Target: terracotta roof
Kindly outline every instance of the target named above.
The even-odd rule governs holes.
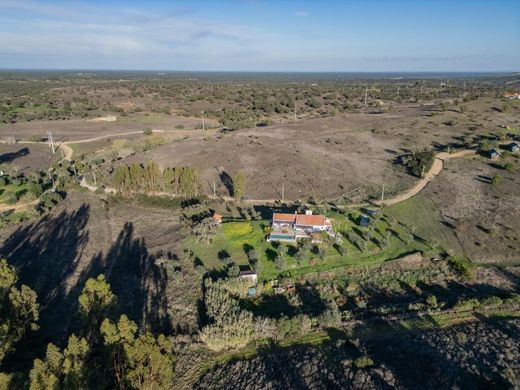
[[[273,213],[273,221],[280,222],[289,222],[294,223],[297,215],[296,214],[280,213]]]
[[[313,226],[332,226],[331,221],[327,218],[321,215],[304,215],[298,214],[296,220],[296,225]]]

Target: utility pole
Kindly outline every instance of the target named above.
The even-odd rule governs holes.
[[[364,106],[365,105],[367,105],[368,91],[368,87],[367,85],[365,92]]]
[[[294,121],[298,120],[297,119],[297,115],[296,102],[296,96],[294,99]]]
[[[49,131],[48,133],[47,131],[48,137],[49,146],[53,149],[52,150],[53,154],[55,154],[55,149],[52,137],[52,133]]]
[[[93,174],[94,184],[97,185],[96,175],[96,171],[93,171]]]
[[[420,95],[421,94],[422,96],[423,90],[423,85],[421,85]]]
[[[202,129],[204,133],[205,130],[205,122],[204,111],[202,111]]]
[[[215,199],[216,197],[216,184],[214,179],[213,184],[213,195]]]
[[[381,200],[381,205],[382,205],[384,201],[385,185],[384,183],[382,187]]]

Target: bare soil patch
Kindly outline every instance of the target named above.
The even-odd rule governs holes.
[[[61,154],[53,154],[51,148],[43,144],[14,144],[12,145],[0,144],[0,163],[8,165],[8,171],[17,172],[21,172],[25,174],[38,171],[47,170],[54,160],[58,159]]]

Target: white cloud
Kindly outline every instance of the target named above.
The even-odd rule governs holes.
[[[292,13],[296,16],[303,17],[305,17],[309,16],[309,13],[305,11],[299,10],[300,11],[295,11]]]

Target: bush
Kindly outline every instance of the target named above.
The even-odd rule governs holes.
[[[514,173],[516,170],[516,165],[512,162],[507,162],[509,163],[504,164],[503,168],[508,171]]]
[[[437,299],[435,295],[429,295],[426,299],[426,303],[429,307],[433,308],[437,307]]]
[[[175,129],[184,129],[184,125],[180,124],[178,125],[177,126],[176,124]]]
[[[146,128],[143,130],[143,134],[147,136],[152,135],[153,132],[151,128]]]
[[[373,360],[370,358],[366,356],[362,356],[362,357],[357,358],[354,360],[354,364],[356,368],[361,369],[367,368],[373,366],[374,364]]]
[[[435,155],[433,151],[424,150],[424,151],[415,152],[412,154],[403,158],[403,163],[408,169],[412,174],[418,177],[422,177],[424,173],[428,172],[431,168],[435,159]]]
[[[471,276],[471,263],[466,259],[453,256],[449,258],[448,263],[451,269],[460,276],[464,278],[469,279]]]
[[[493,176],[491,181],[492,185],[497,186],[502,182],[502,177],[499,175],[497,174]]]
[[[28,192],[37,198],[38,197],[42,194],[43,190],[42,185],[38,183],[34,182],[29,182],[28,187],[27,185]]]

